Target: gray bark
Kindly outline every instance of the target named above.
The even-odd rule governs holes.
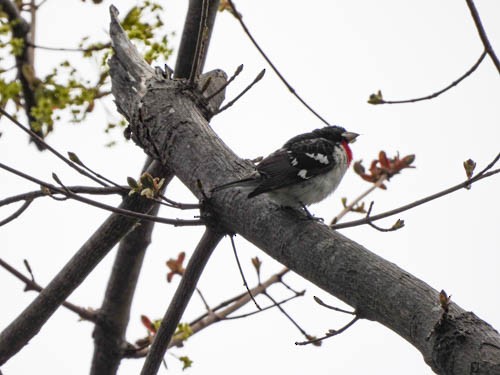
[[[438,301],[438,292],[422,281],[342,235],[317,222],[304,222],[302,214],[291,210],[282,210],[265,197],[260,196],[250,200],[236,188],[217,192],[207,203],[205,218],[224,231],[238,233],[277,260],[313,283],[355,308],[359,317],[379,322],[398,334],[417,348],[434,371],[440,374],[500,374],[500,337],[497,331],[473,314],[452,303],[444,320]],[[213,132],[206,119],[209,111],[201,94],[185,86],[184,80],[167,80],[152,76],[142,63],[133,62],[139,58],[114,20],[110,28],[116,54],[110,63],[114,94],[118,106],[130,122],[133,140],[148,154],[168,166],[195,195],[202,199],[198,181],[202,183],[205,192],[216,186],[244,175],[252,171],[251,163],[241,159]],[[142,89],[131,92],[131,83]],[[129,81],[130,73],[140,82]]]

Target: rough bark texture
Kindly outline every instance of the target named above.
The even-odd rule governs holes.
[[[291,210],[282,210],[265,197],[257,197],[250,200],[235,188],[215,194],[207,203],[209,219],[229,232],[238,233],[280,262],[320,287],[354,307],[362,318],[378,321],[404,338],[417,348],[434,371],[441,374],[500,374],[500,336],[491,326],[452,303],[446,319],[441,320],[442,311],[438,304],[438,292],[422,281],[342,235],[317,222],[304,222],[302,215]],[[185,185],[200,198],[199,180],[206,192],[215,186],[241,176],[252,170],[251,163],[239,158],[220,140],[207,123],[207,110],[202,97],[180,80],[165,80],[150,76],[147,70],[132,62],[136,57],[130,54],[132,49],[115,21],[110,28],[117,55],[111,62],[113,93],[119,107],[129,120],[134,141],[148,154],[168,166]],[[140,79],[142,90],[132,93],[127,78],[131,74]],[[123,46],[129,53],[125,54],[118,52]],[[135,72],[127,72],[131,67]]]

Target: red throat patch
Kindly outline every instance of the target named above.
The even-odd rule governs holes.
[[[348,165],[350,165],[351,161],[352,161],[353,155],[351,150],[347,142],[346,141],[342,141],[341,144],[345,151],[346,152]]]

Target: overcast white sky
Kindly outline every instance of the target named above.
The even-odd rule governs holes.
[[[434,93],[462,75],[478,58],[483,48],[464,1],[312,1],[260,2],[239,0],[236,4],[255,37],[298,92],[329,121],[363,135],[353,147],[354,157],[368,163],[381,151],[416,154],[416,167],[391,180],[388,191],[376,191],[374,213],[391,209],[460,182],[464,177],[462,162],[472,157],[482,169],[500,150],[500,87],[498,73],[488,58],[471,77],[441,97],[421,103],[390,106],[372,106],[366,103],[369,94],[381,88],[386,99],[406,99]],[[393,233],[380,233],[366,226],[342,230],[344,234],[438,289],[446,290],[457,304],[500,328],[500,306],[497,289],[500,284],[499,179],[497,175],[465,190],[379,223],[389,227],[398,217],[405,220],[406,228]],[[322,347],[296,347],[293,343],[304,338],[276,309],[242,320],[223,322],[192,337],[176,355],[188,355],[194,362],[188,374],[278,373],[291,374],[432,374],[419,352],[401,338],[377,323],[362,321],[338,337],[325,341]],[[109,214],[73,201],[61,203],[48,199],[36,201],[22,217],[0,229],[1,257],[21,270],[24,258],[29,260],[38,282],[45,285]],[[250,158],[270,153],[292,136],[324,125],[299,105],[268,68],[265,78],[239,103],[211,121],[216,131],[241,157]],[[74,314],[61,308],[26,347],[1,369],[7,375],[35,373],[88,374],[92,353],[91,324],[79,321]],[[127,176],[137,175],[145,156],[133,143],[123,141],[118,133],[104,135],[106,111],[115,109],[110,102],[107,109],[99,105],[85,124],[60,123],[47,141],[61,151],[74,151],[89,165],[116,181],[124,183]],[[144,314],[156,319],[162,316],[177,283],[165,283],[165,261],[185,250],[190,256],[203,229],[176,229],[158,224],[146,258],[132,310],[128,339],[132,341],[146,334],[138,316]],[[104,38],[109,22],[108,1],[98,7],[87,2],[51,0],[41,8],[37,44],[74,48],[83,34]],[[230,14],[218,14],[206,69],[222,68],[230,74],[242,62],[246,68],[226,95],[233,98],[266,65]],[[48,181],[54,171],[67,184],[89,184],[46,152],[40,153],[5,119],[0,120],[0,161]],[[298,289],[307,289],[307,295],[284,306],[309,334],[320,335],[330,328],[340,328],[350,318],[324,309],[311,300],[314,294],[333,305],[347,307],[294,274],[285,280]],[[216,251],[199,284],[212,306],[244,290],[227,238]],[[34,297],[33,292],[24,293],[21,282],[0,269],[1,298],[0,329],[4,328]],[[77,304],[96,308],[100,305],[114,255],[114,250],[68,300]],[[310,209],[328,221],[341,210],[340,197],[353,198],[369,187],[350,171],[334,196]],[[496,0],[477,0],[477,5],[493,47],[500,53],[500,3]],[[249,283],[257,282],[249,260],[257,254],[263,261],[264,279],[282,267],[239,236],[236,241]],[[172,43],[175,49],[180,36],[186,1],[165,2],[166,29],[178,32]],[[0,170],[0,198],[38,188]],[[38,52],[37,71],[46,73],[62,56],[57,52]],[[193,202],[193,196],[176,181],[169,187],[167,195],[175,200]],[[119,374],[137,374],[143,363],[140,359],[123,361]],[[65,57],[79,64],[84,74],[95,75],[95,65],[67,52]],[[196,295],[183,320],[188,321],[205,311]],[[177,361],[167,354],[170,374],[183,373]],[[115,3],[123,15],[135,1],[122,1]],[[160,214],[170,217],[188,217],[186,213],[164,210]],[[106,149],[103,145],[113,139],[119,139],[117,147]],[[275,298],[287,296],[283,289],[272,288]],[[15,207],[0,209],[0,219],[9,215]]]

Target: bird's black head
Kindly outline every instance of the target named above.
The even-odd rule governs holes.
[[[326,126],[326,127],[319,129],[314,130],[313,133],[317,136],[327,139],[334,142],[340,142],[344,141],[350,143],[359,135],[356,133],[348,132],[345,128],[338,126]]]

